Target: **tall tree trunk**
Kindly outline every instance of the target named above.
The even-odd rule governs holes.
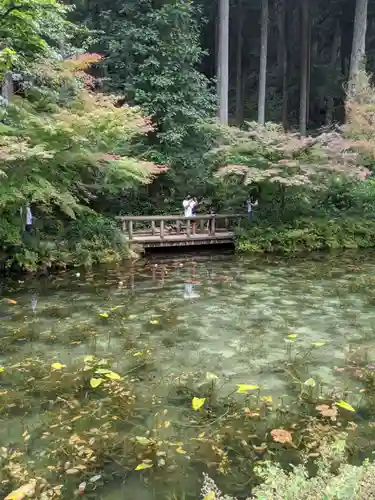
[[[349,90],[354,92],[358,76],[358,75],[364,61],[365,56],[367,23],[368,0],[356,0],[356,5],[354,22],[354,26],[352,47],[350,64],[349,85]]]
[[[285,131],[288,129],[288,97],[289,99],[288,90],[288,44],[287,27],[288,23],[287,19],[288,5],[288,0],[279,0],[278,5],[278,29],[279,33],[278,42],[278,64],[279,68],[280,87],[282,90],[282,124]]]
[[[341,41],[341,34],[340,25],[338,21],[337,23],[332,45],[330,62],[329,69],[328,78],[331,79],[335,78],[335,74],[337,65],[338,55],[340,47]],[[328,94],[326,112],[325,121],[326,125],[330,125],[333,120],[334,102],[334,98],[332,90],[329,90]]]
[[[237,11],[237,37],[236,72],[236,121],[237,125],[241,125],[243,121],[243,98],[242,67],[242,60],[243,38],[243,0],[238,0]]]
[[[301,136],[306,136],[307,128],[307,102],[308,98],[307,94],[308,90],[308,61],[309,55],[308,51],[309,45],[308,39],[309,13],[309,0],[301,0],[301,71],[300,94],[300,132]]]
[[[226,124],[228,123],[228,102],[229,80],[229,0],[219,0],[219,39],[218,62],[218,72],[219,118],[221,123]]]
[[[268,42],[268,0],[262,0],[261,17],[261,36],[260,59],[259,81],[258,102],[258,123],[264,126],[265,120],[265,111],[266,89],[267,56]]]

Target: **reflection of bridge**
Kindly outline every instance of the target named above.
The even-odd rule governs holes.
[[[130,244],[139,244],[146,248],[153,248],[185,246],[229,244],[234,244],[234,227],[239,225],[240,219],[245,216],[242,214],[217,214],[215,215],[198,215],[192,218],[181,216],[121,216],[116,218],[121,224],[122,231],[126,233]]]

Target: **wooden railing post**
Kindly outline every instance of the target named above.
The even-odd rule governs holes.
[[[216,228],[216,222],[214,214],[211,218],[210,230],[211,228],[210,234],[211,236],[215,236]]]
[[[176,232],[179,236],[181,232],[181,220],[177,220],[176,223]]]
[[[128,232],[129,240],[132,240],[133,238],[133,222],[134,221],[130,220],[128,222]]]
[[[160,223],[160,239],[163,240],[164,240],[165,236],[164,229],[165,228],[164,224],[164,220],[161,220]]]
[[[200,232],[204,233],[202,232],[204,232],[204,226],[206,221],[202,219],[200,221]]]
[[[152,235],[155,236],[156,232],[156,228],[155,221],[153,220],[151,221]]]
[[[187,237],[191,237],[191,221],[190,219],[186,221],[186,229]]]
[[[125,234],[127,231],[127,225],[126,221],[123,221],[122,224],[122,230]]]

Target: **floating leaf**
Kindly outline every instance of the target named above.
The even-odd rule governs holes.
[[[33,497],[35,494],[36,485],[36,481],[34,480],[13,491],[8,495],[6,496],[4,500],[22,500],[27,497]]]
[[[307,379],[304,383],[304,385],[308,386],[309,387],[315,387],[316,385],[316,381],[312,378]]]
[[[321,341],[317,342],[313,342],[312,345],[312,346],[317,348],[320,347],[321,347],[327,344],[327,342],[325,341]]]
[[[100,374],[106,374],[111,372],[111,370],[102,368],[100,368],[96,370],[95,373]]]
[[[179,447],[175,450],[176,452],[177,453],[182,454],[186,454],[186,451],[180,447]]]
[[[339,407],[351,412],[356,412],[356,410],[348,403],[345,401],[341,400],[337,402],[336,401],[336,406],[340,406]]]
[[[194,397],[192,401],[192,408],[195,410],[197,410],[201,408],[204,404],[206,400],[206,398],[200,398]]]
[[[292,436],[290,432],[286,430],[282,429],[274,429],[271,431],[271,435],[274,441],[284,444],[285,443],[291,443],[292,441]]]
[[[115,306],[110,309],[112,311],[114,311],[122,307],[121,305],[117,305],[119,306]]]
[[[150,320],[150,321],[149,323],[153,325],[161,324],[160,323],[160,321],[158,320]]]
[[[90,382],[90,386],[93,388],[95,388],[102,384],[104,381],[104,379],[102,378],[91,378]]]
[[[271,404],[273,403],[273,399],[272,396],[264,396],[263,399],[266,404]]]
[[[6,370],[5,369],[4,367],[0,367],[0,373],[2,373]]]
[[[81,471],[77,468],[70,468],[65,471],[65,473],[69,475],[73,475],[78,473]]]
[[[204,500],[216,500],[216,497],[214,491],[210,491],[203,499]]]
[[[90,482],[94,482],[98,481],[101,477],[101,475],[99,474],[97,475],[96,475],[90,478],[89,480]]]
[[[217,380],[219,378],[216,374],[211,372],[207,372],[206,374],[206,378],[209,380]]]
[[[132,314],[131,315],[130,314],[128,318],[130,319],[134,319],[138,317],[136,316],[138,315]]]
[[[150,444],[151,442],[151,440],[145,437],[140,436],[136,436],[136,438],[135,438],[137,442],[138,443],[144,446],[146,446]]]
[[[95,358],[93,355],[88,355],[84,357],[84,362],[86,363],[93,362]]]
[[[54,370],[60,370],[66,367],[67,366],[58,362],[56,362],[51,364],[51,368]]]
[[[153,464],[142,462],[142,463],[138,465],[135,469],[136,470],[141,470],[148,469],[153,467]]]
[[[289,334],[287,337],[290,339],[294,339],[297,338],[297,334]]]
[[[18,302],[12,299],[8,299],[8,301],[7,301],[9,305],[16,305],[17,303]]]
[[[121,380],[121,376],[115,372],[111,371],[108,372],[104,374],[105,376],[106,377],[111,380]]]
[[[237,384],[238,389],[237,390],[236,392],[239,393],[246,393],[249,391],[256,390],[260,389],[260,387],[256,385],[241,384]]]
[[[139,352],[141,351],[134,353],[133,355],[134,357],[138,357],[143,355],[143,352]]]
[[[108,318],[109,317],[108,313],[100,313],[99,316],[103,318]]]

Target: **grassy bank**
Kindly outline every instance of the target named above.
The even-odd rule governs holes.
[[[242,229],[238,232],[237,243],[237,248],[239,252],[276,253],[285,253],[285,254],[323,250],[371,248],[375,246],[375,220],[370,218],[363,218],[357,216],[353,217],[323,218],[302,218],[286,223],[275,223],[259,222]]]

